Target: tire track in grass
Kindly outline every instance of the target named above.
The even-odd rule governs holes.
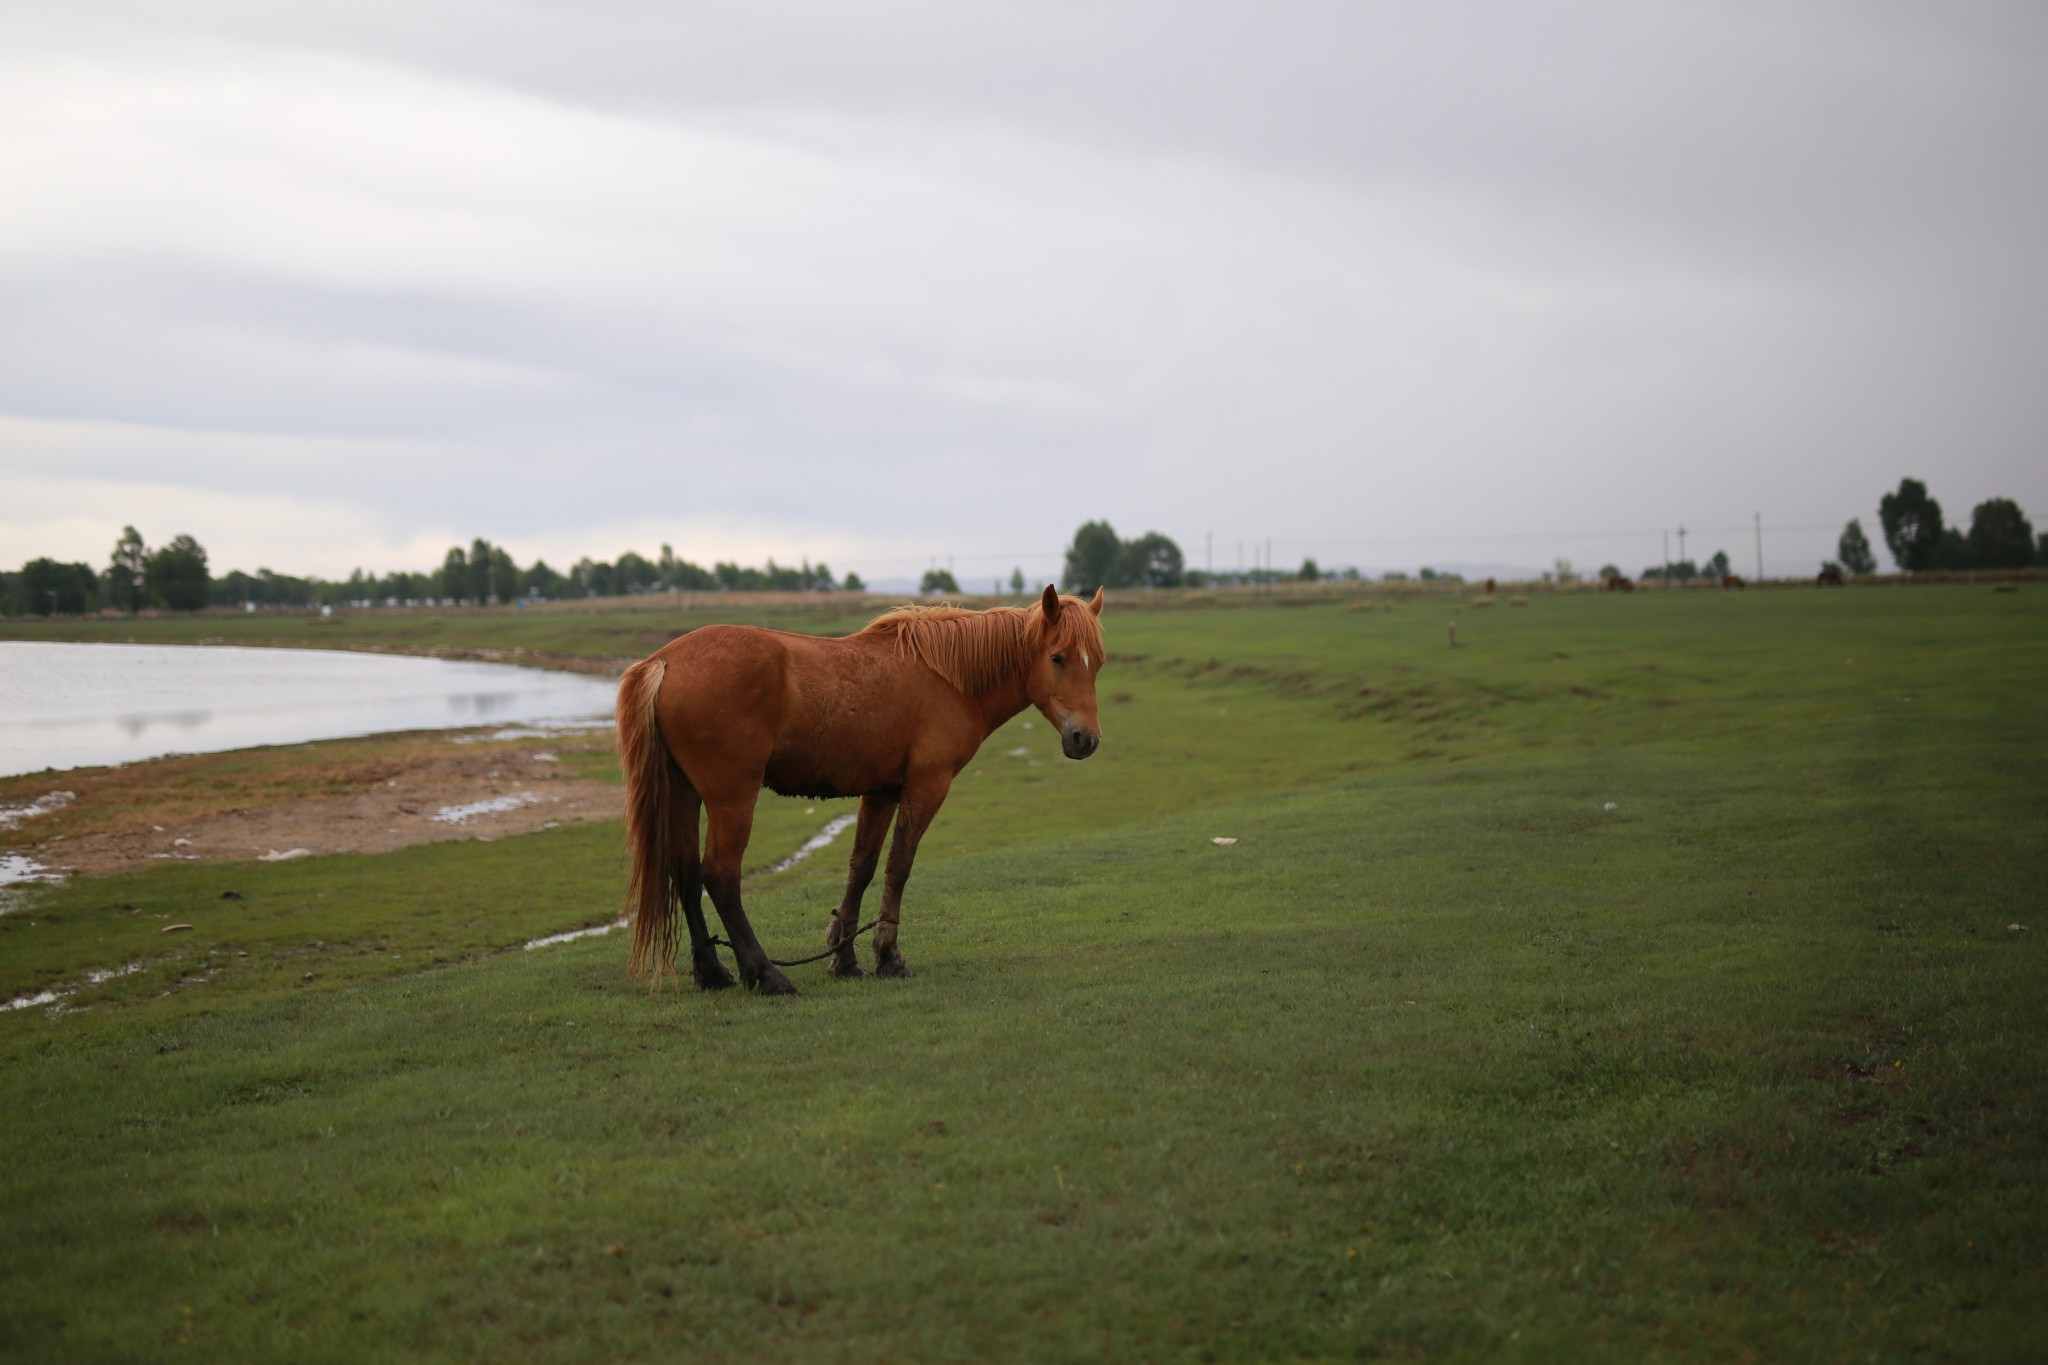
[[[763,870],[742,880],[749,881],[787,871],[829,845],[842,833],[857,823],[857,811],[838,815],[792,853]],[[603,936],[628,924],[628,918],[622,917],[606,924],[554,934],[531,940],[522,945],[525,950],[532,950],[591,937]]]
[[[83,982],[75,985],[56,983],[0,1001],[0,1014],[45,1005],[61,1012],[67,1001],[81,990],[144,970],[151,962],[143,959],[117,968],[89,970]],[[795,850],[767,868],[753,874],[744,880],[752,881],[789,870],[830,845],[857,821],[857,812],[849,812],[833,818]],[[628,924],[624,917],[609,923],[567,931],[530,940],[521,945],[523,950],[530,951],[591,937],[603,936]]]

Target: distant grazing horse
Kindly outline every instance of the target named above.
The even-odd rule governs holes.
[[[1605,591],[1633,592],[1634,588],[1633,581],[1623,574],[1611,574],[1604,579]]]
[[[834,975],[862,976],[854,951],[859,909],[893,816],[896,827],[874,939],[875,971],[884,977],[910,974],[897,945],[900,904],[918,845],[957,776],[989,734],[1031,705],[1059,732],[1066,757],[1085,760],[1101,743],[1094,682],[1105,661],[1099,622],[1103,593],[1086,602],[1048,588],[1029,609],[905,606],[883,614],[853,636],[831,639],[726,624],[691,630],[625,672],[617,698],[617,726],[625,780],[633,943],[629,974],[675,972],[677,906],[689,926],[693,980],[704,990],[731,987],[704,920],[700,896],[708,890],[736,957],[742,984],[765,994],[792,994],[796,989],[766,956],[741,906],[740,876],[759,789],[808,798],[861,797],[849,875],[826,937]],[[709,808],[708,837],[699,859],[699,804]]]
[[[1742,589],[1746,587],[1745,581],[1740,575],[1730,573],[1722,575],[1720,586],[1724,589]]]
[[[1817,579],[1817,586],[1832,586],[1839,587],[1843,586],[1843,578],[1840,570],[1831,565],[1826,565],[1819,572]]]

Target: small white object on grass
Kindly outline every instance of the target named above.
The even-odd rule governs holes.
[[[2008,924],[2008,932],[2026,932],[2028,927],[2023,924],[2017,923]]]
[[[1605,803],[1604,809],[1610,811],[1618,809],[1618,803],[1611,801]]]
[[[294,848],[282,852],[272,849],[265,854],[259,856],[258,860],[268,862],[282,862],[304,857],[312,856],[311,850],[304,848]]]
[[[1216,836],[1212,838],[1212,843],[1218,845],[1233,845],[1239,840],[1235,837]]]

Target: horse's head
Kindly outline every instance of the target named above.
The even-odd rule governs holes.
[[[1043,621],[1037,657],[1033,660],[1028,683],[1029,700],[1059,732],[1064,754],[1071,759],[1086,759],[1098,749],[1101,739],[1095,692],[1095,677],[1105,663],[1099,619],[1104,602],[1100,587],[1089,603],[1071,597],[1063,599],[1049,584],[1040,603]]]

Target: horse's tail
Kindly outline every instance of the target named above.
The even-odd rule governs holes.
[[[633,924],[629,977],[648,973],[658,985],[664,971],[675,974],[677,889],[673,882],[678,852],[675,846],[676,783],[683,778],[668,751],[655,721],[655,705],[667,667],[657,655],[630,666],[622,676],[616,703],[618,744],[626,791],[625,820],[630,871],[627,907]]]

